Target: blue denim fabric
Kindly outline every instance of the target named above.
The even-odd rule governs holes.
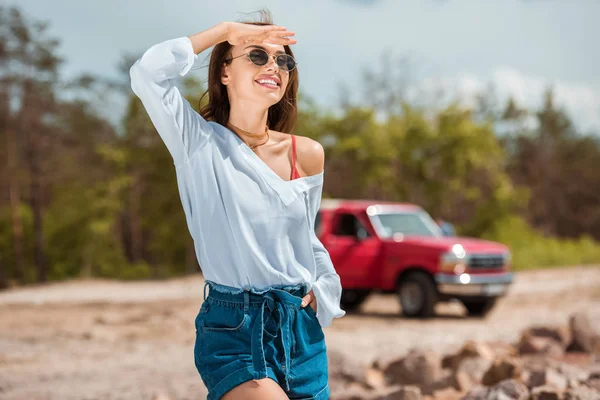
[[[208,390],[208,400],[218,400],[227,392],[245,381],[269,377],[278,382],[290,399],[328,399],[330,394],[328,383],[328,367],[324,334],[314,311],[310,306],[301,307],[301,301],[306,292],[305,285],[273,287],[263,290],[234,288],[207,281],[204,287],[204,301],[195,320],[196,338],[194,349],[195,366]],[[207,298],[206,287],[210,289]]]

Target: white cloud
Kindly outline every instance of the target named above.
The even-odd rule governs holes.
[[[492,70],[489,76],[478,76],[471,74],[465,74],[453,77],[430,78],[424,79],[411,89],[410,96],[414,99],[435,99],[438,104],[444,104],[453,99],[459,99],[463,105],[474,107],[476,95],[484,91],[489,87],[493,87],[500,106],[505,104],[509,97],[513,97],[520,106],[532,110],[538,109],[543,105],[545,91],[551,86],[554,90],[556,105],[565,110],[578,129],[585,133],[592,131],[600,134],[600,85],[586,84],[569,82],[562,80],[549,80],[539,76],[527,75],[513,68],[507,67],[501,67]]]

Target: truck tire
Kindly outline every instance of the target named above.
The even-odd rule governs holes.
[[[366,289],[343,289],[342,292],[340,303],[342,309],[348,312],[356,311],[359,307],[366,299],[370,293],[370,290]]]
[[[486,298],[488,299],[470,300],[462,300],[463,304],[467,310],[470,316],[479,317],[485,317],[491,310],[494,306],[496,302],[497,298]]]
[[[427,274],[419,272],[414,272],[402,278],[399,283],[397,292],[403,315],[410,318],[427,318],[432,317],[435,313],[435,306],[437,302],[437,291],[433,281]]]

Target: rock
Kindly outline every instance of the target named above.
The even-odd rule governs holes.
[[[577,366],[565,363],[561,363],[556,367],[558,372],[562,375],[569,380],[574,380],[579,382],[583,382],[587,380],[590,376],[590,372],[587,371]]]
[[[532,371],[529,378],[528,382],[528,386],[531,388],[546,386],[553,387],[560,390],[563,390],[567,388],[568,384],[567,378],[551,368],[548,368],[544,370]]]
[[[458,386],[455,375],[452,371],[447,371],[445,375],[440,378],[431,385],[423,386],[421,388],[423,395],[431,395],[437,391],[441,391],[447,389],[453,389]],[[467,376],[467,382],[462,384],[470,388],[472,385]]]
[[[436,400],[459,400],[462,396],[461,392],[458,391],[452,388],[445,388],[447,389],[439,390],[434,392],[433,397]]]
[[[486,342],[495,354],[495,358],[505,358],[518,356],[518,350],[513,344],[505,342],[499,341],[494,341],[490,342]]]
[[[562,400],[563,396],[561,391],[555,388],[548,386],[540,386],[533,389],[531,393],[531,400]]]
[[[368,387],[372,389],[377,389],[382,388],[386,386],[386,380],[383,371],[371,367],[366,370],[365,375],[365,382]]]
[[[502,381],[517,378],[519,378],[521,374],[521,368],[517,360],[508,358],[506,359],[500,359],[495,361],[482,378],[482,383],[487,386],[491,386],[496,384]]]
[[[455,372],[452,373],[451,386],[461,392],[466,392],[475,386],[481,384],[483,376],[490,368],[492,364],[492,361],[481,358],[468,358],[463,360]]]
[[[579,381],[572,379],[567,379],[567,388],[575,388],[579,386],[581,386],[580,385]]]
[[[333,388],[330,396],[331,400],[361,400],[371,398],[371,394],[365,389],[355,385],[353,386],[339,390],[333,390]]]
[[[569,346],[572,341],[572,333],[569,326],[557,326],[553,327],[541,326],[535,326],[527,329],[522,332],[522,336],[540,337],[549,338],[560,344],[563,349],[565,349]]]
[[[485,400],[506,400],[510,399],[519,400],[528,400],[529,396],[529,391],[525,385],[513,379],[508,379],[500,382],[495,385],[489,389],[488,396]]]
[[[489,396],[488,397],[490,388],[479,386],[470,390],[465,396],[460,399],[463,400],[487,400]]]
[[[581,386],[568,390],[564,395],[564,400],[600,400],[600,392],[589,387],[585,386]]]
[[[551,337],[545,337],[531,336],[528,332],[522,335],[518,345],[518,350],[521,355],[533,354],[546,355],[557,358],[563,356],[565,349],[562,345]]]
[[[516,380],[508,379],[509,380],[504,380],[489,388],[481,387],[477,387],[473,389],[462,398],[462,400],[528,400],[529,396],[529,392],[526,386]]]
[[[532,371],[544,370],[548,368],[552,368],[557,369],[560,363],[561,362],[553,358],[537,355],[532,356],[524,356],[519,358],[522,369]]]
[[[596,390],[600,392],[600,378],[594,378],[586,381],[585,384],[591,388]]]
[[[597,346],[600,344],[600,312],[579,312],[574,314],[570,318],[570,327],[572,334],[572,342],[568,349],[572,351],[583,351],[589,353],[600,350]]]
[[[479,382],[477,382],[470,377],[467,373],[463,372],[456,372],[453,377],[453,387],[457,390],[461,392],[466,392],[468,391]]]
[[[389,384],[414,385],[426,387],[431,385],[443,377],[443,373],[441,365],[441,359],[439,355],[432,351],[411,350],[404,358],[396,361],[392,361],[384,370],[384,374]]]
[[[479,386],[470,390],[465,396],[460,399],[462,400],[486,400],[489,392],[489,388],[480,386]]]
[[[373,397],[373,400],[422,400],[423,398],[420,388],[416,386],[404,386],[387,394],[381,396]]]
[[[339,381],[347,383],[355,382],[368,387],[365,374],[365,367],[359,363],[352,360],[345,356],[340,351],[328,351],[328,355],[329,363],[328,362],[329,379],[333,381]]]
[[[487,345],[483,343],[470,340],[466,342],[464,346],[455,354],[444,357],[442,361],[442,367],[456,370],[463,360],[469,358],[478,358],[492,361],[494,358],[494,351]]]
[[[468,378],[473,384],[477,384],[481,383],[484,375],[491,367],[493,365],[493,361],[483,358],[469,358],[463,360],[456,370],[455,377],[458,379],[454,379],[458,382],[459,375],[461,375]],[[463,390],[458,387],[454,386],[459,390]]]

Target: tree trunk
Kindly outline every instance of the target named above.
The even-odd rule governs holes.
[[[17,151],[16,137],[11,129],[6,131],[7,145],[7,152],[9,197],[13,237],[13,243],[15,260],[13,276],[19,283],[23,283],[24,276],[23,269],[24,264],[23,245],[23,231],[20,210],[21,201],[20,190],[17,175],[18,154]],[[1,264],[0,266],[0,286],[4,286],[6,277],[3,272]]]
[[[131,237],[132,257],[132,261],[135,262],[139,261],[142,257],[142,230],[140,212],[141,214],[140,208],[142,192],[142,183],[138,171],[134,170],[132,173],[132,177],[133,177],[129,192],[130,196],[131,216]]]
[[[19,125],[20,131],[26,139],[26,161],[30,176],[30,205],[33,213],[34,221],[34,243],[35,261],[37,276],[37,281],[41,283],[47,281],[47,272],[45,250],[43,237],[42,198],[42,188],[41,181],[42,177],[41,158],[40,150],[43,145],[42,141],[43,139],[41,132],[42,127],[41,118],[42,109],[38,93],[34,93],[35,86],[30,79],[25,79],[23,94],[24,98]]]

